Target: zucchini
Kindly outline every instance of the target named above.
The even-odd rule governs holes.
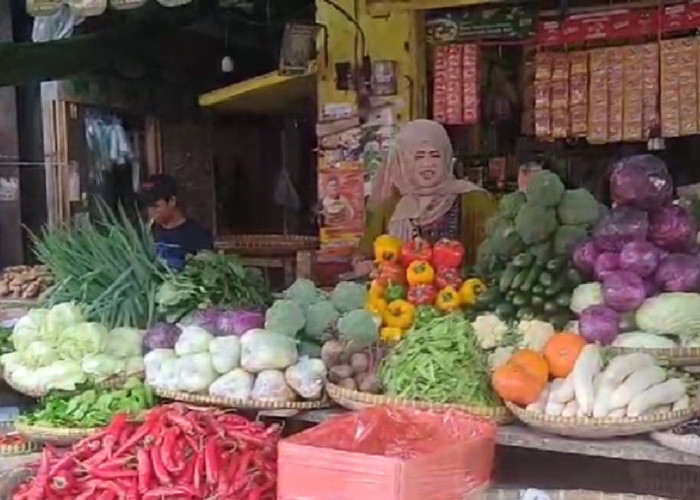
[[[512,286],[514,279],[519,272],[519,268],[511,264],[503,271],[500,277],[499,284],[499,288],[502,293],[507,292]]]
[[[512,301],[512,303],[515,307],[520,308],[529,304],[530,302],[530,298],[527,294],[519,293],[520,294],[516,294]]]
[[[526,278],[523,283],[520,287],[520,291],[525,292],[529,292],[534,286],[537,282],[538,277],[542,271],[541,266],[535,264],[530,270]]]
[[[557,273],[562,270],[566,263],[566,257],[560,257],[556,257],[548,261],[546,265],[546,269],[550,272]]]
[[[567,292],[562,292],[556,296],[555,301],[560,307],[565,308],[569,308],[570,304],[571,296],[571,294]]]
[[[530,267],[534,260],[533,256],[527,253],[521,253],[513,258],[512,265],[522,269]]]
[[[554,279],[550,286],[546,288],[545,292],[547,296],[553,296],[559,294],[563,290],[564,290],[567,284],[567,278],[564,274]]]
[[[519,309],[518,308],[516,315],[517,319],[529,319],[534,317],[535,313],[533,309],[528,307],[523,307]]]
[[[537,295],[533,295],[530,302],[533,308],[537,309],[541,309],[545,303],[545,299],[542,297]]]
[[[533,295],[542,296],[544,295],[545,288],[537,282],[532,288],[531,290],[530,290]]]
[[[552,285],[553,281],[553,279],[552,274],[546,271],[545,271],[540,274],[538,281],[543,287],[548,288]]]
[[[551,300],[544,301],[543,308],[544,313],[553,314],[560,312],[560,307],[556,302]]]
[[[518,271],[513,280],[511,284],[511,288],[515,290],[519,290],[521,285],[523,284],[527,277],[529,273],[529,269],[523,269]]]

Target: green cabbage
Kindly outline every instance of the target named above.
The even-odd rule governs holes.
[[[635,318],[638,329],[647,333],[676,335],[684,339],[700,337],[700,294],[683,292],[672,292],[670,293],[663,293],[657,296],[646,299],[638,309]]]
[[[27,379],[17,380],[25,387],[32,387],[70,391],[75,390],[77,385],[81,384],[86,382],[86,377],[79,363],[72,361],[55,361],[55,362],[34,372],[29,373],[30,377]],[[16,373],[18,378],[19,374]]]
[[[44,309],[32,309],[25,315],[18,320],[13,329],[11,339],[15,350],[19,351],[25,348],[33,341],[42,339],[42,334],[45,328],[48,310]]]
[[[107,337],[106,348],[107,353],[120,358],[126,358],[134,356],[138,356],[142,354],[142,348],[143,338],[141,332],[134,328],[124,327],[122,328],[116,328],[111,331]]]
[[[96,354],[103,352],[106,344],[109,332],[102,324],[87,322],[74,325],[65,329],[56,339],[55,348],[60,359],[80,362],[85,356]]]
[[[87,355],[82,361],[82,370],[88,375],[98,381],[105,379],[124,371],[125,361],[116,357],[105,354]]]
[[[299,278],[284,292],[284,299],[292,300],[303,306],[308,306],[319,300],[320,296],[319,291],[312,280]]]
[[[306,311],[306,322],[305,331],[312,339],[321,339],[328,330],[335,325],[339,318],[340,314],[331,301],[323,300],[309,306]]]
[[[79,324],[85,322],[83,313],[80,307],[73,303],[68,302],[55,305],[48,312],[46,319],[47,334],[48,339],[53,339],[60,335],[65,329]]]
[[[265,329],[277,332],[294,338],[300,330],[304,327],[306,320],[302,309],[299,304],[291,300],[276,300],[273,304],[266,312],[265,317]]]
[[[570,308],[575,314],[580,314],[587,308],[594,305],[604,305],[604,300],[602,286],[599,282],[595,282],[580,284],[573,290],[570,302]]]
[[[140,375],[144,373],[145,369],[144,358],[140,356],[136,356],[126,359],[124,370],[126,376],[136,375]]]
[[[331,293],[331,300],[335,306],[340,312],[345,313],[363,308],[365,304],[367,296],[367,290],[366,286],[358,283],[346,281],[340,281]]]
[[[25,350],[20,351],[23,364],[29,368],[38,368],[50,365],[52,363],[57,360],[56,353],[50,344],[44,341],[34,341],[28,345]]]

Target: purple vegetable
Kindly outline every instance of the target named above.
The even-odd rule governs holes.
[[[687,209],[681,206],[671,205],[662,208],[651,215],[649,223],[649,239],[656,245],[669,251],[684,252],[691,248],[695,242],[696,237],[698,230],[694,218]]]
[[[219,336],[242,335],[251,329],[262,328],[264,321],[264,315],[258,312],[243,310],[225,310],[220,312],[217,323],[215,335]]]
[[[590,343],[598,343],[602,345],[608,345],[613,342],[619,332],[620,315],[612,309],[603,305],[594,305],[585,309],[581,314],[579,318],[579,330],[582,337]]]
[[[620,269],[631,271],[642,277],[647,277],[653,275],[661,259],[659,250],[651,243],[644,241],[633,241],[625,245],[622,249],[619,256]]]
[[[652,155],[638,155],[625,158],[616,163],[610,177],[610,186],[612,199],[617,206],[625,206],[637,208],[643,210],[654,210],[670,202],[673,195],[673,186],[672,179],[663,161]]]
[[[596,226],[593,233],[594,241],[597,247],[602,250],[619,252],[624,245],[632,241],[644,241],[647,239],[648,225],[648,218],[646,213],[638,210],[623,207],[612,209],[607,216],[602,219]]]
[[[655,281],[663,291],[670,292],[696,292],[700,287],[700,263],[697,256],[682,254],[670,254],[667,258],[662,261],[655,274]]]
[[[657,295],[659,291],[659,287],[658,286],[653,278],[648,278],[643,280],[646,297],[652,297]]]
[[[189,314],[181,323],[184,325],[194,325],[202,328],[211,334],[215,333],[217,329],[217,325],[221,310],[217,308],[208,308],[195,311]]]
[[[574,250],[572,259],[575,267],[587,278],[590,278],[594,276],[595,264],[600,252],[592,241],[588,241],[578,245]]]
[[[604,252],[599,254],[595,262],[594,269],[594,276],[597,280],[602,282],[606,276],[612,272],[619,270],[619,254],[612,252]]]
[[[617,311],[622,312],[632,311],[638,308],[642,303],[646,297],[646,292],[642,278],[633,272],[629,271],[617,271],[611,273],[605,277],[603,284],[603,295],[606,305]]]
[[[179,338],[181,333],[180,328],[176,325],[168,323],[158,323],[149,329],[146,333],[143,341],[144,349],[148,351],[160,348],[172,349]]]

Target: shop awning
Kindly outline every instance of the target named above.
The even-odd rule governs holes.
[[[281,76],[276,71],[215,90],[199,96],[199,105],[217,112],[236,113],[276,114],[303,110],[306,105],[314,99],[316,88],[316,77],[314,73],[298,76]]]

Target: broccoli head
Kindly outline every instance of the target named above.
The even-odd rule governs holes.
[[[504,218],[497,214],[494,214],[485,221],[484,228],[484,233],[489,236],[498,230],[498,228],[508,223]]]
[[[519,191],[517,192],[511,193],[504,196],[500,199],[499,206],[499,211],[501,216],[510,220],[513,220],[517,215],[521,208],[526,202],[526,195]]]
[[[299,278],[294,281],[294,282],[288,289],[284,291],[284,298],[294,301],[305,307],[318,301],[320,297],[319,291],[312,280]]]
[[[331,300],[334,306],[342,313],[348,312],[363,308],[366,302],[367,292],[365,285],[347,281],[344,281],[337,284],[331,294]]]
[[[529,245],[544,242],[557,229],[557,222],[554,210],[547,208],[540,204],[534,204],[528,202],[522,207],[515,220],[515,228],[518,234],[522,239],[524,243]]]
[[[529,247],[529,253],[533,255],[537,260],[539,262],[544,262],[548,260],[552,257],[553,253],[552,248],[552,244],[548,241]]]
[[[306,310],[306,322],[305,331],[307,335],[313,339],[322,339],[324,335],[335,325],[340,316],[339,312],[331,302],[327,300],[322,300],[309,306]]]
[[[371,313],[363,309],[354,310],[342,316],[338,322],[338,331],[340,338],[351,344],[358,349],[364,348],[374,343],[378,340],[378,325]]]
[[[500,225],[497,230],[491,237],[491,247],[494,254],[503,257],[512,257],[523,251],[525,247],[523,241],[513,225],[509,224]]]
[[[560,222],[565,225],[586,225],[595,223],[598,219],[600,214],[598,203],[591,193],[585,189],[582,188],[578,189],[565,191],[558,207],[557,212]]]
[[[285,299],[275,301],[271,307],[266,311],[265,318],[265,329],[277,332],[288,336],[295,337],[299,331],[303,329],[306,321],[303,310],[297,302],[290,300]]]
[[[588,236],[588,232],[584,226],[578,225],[563,225],[558,227],[555,233],[554,244],[554,250],[556,254],[563,255],[569,255],[577,244],[583,240]]]
[[[565,190],[565,188],[560,178],[554,173],[546,169],[535,174],[531,179],[525,192],[528,203],[538,204],[547,207],[556,207],[559,203]]]

